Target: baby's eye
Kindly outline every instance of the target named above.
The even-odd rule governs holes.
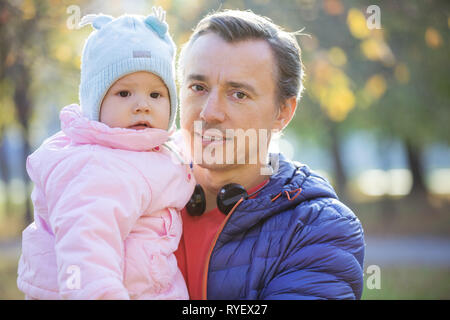
[[[161,95],[161,94],[157,92],[153,92],[150,94],[151,98],[152,98],[156,99],[160,97]]]
[[[130,95],[129,91],[123,90],[124,91],[120,91],[118,94],[122,97],[124,98],[129,96]]]

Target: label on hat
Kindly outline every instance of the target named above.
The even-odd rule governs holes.
[[[138,51],[133,51],[133,58],[151,58],[151,53],[150,51],[140,50],[136,50]]]

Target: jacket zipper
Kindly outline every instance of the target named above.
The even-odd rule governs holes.
[[[202,296],[201,300],[207,300],[207,281],[209,268],[209,264],[211,256],[213,249],[214,248],[219,236],[223,229],[225,225],[237,207],[244,199],[245,198],[241,198],[235,205],[227,216],[221,224],[218,231],[217,231],[209,249],[204,269],[204,271],[202,283]]]

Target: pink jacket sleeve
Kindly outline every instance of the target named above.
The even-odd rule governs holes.
[[[48,203],[50,224],[55,237],[55,247],[58,271],[58,283],[61,296],[66,299],[129,299],[129,295],[123,284],[124,264],[124,240],[139,217],[150,205],[151,189],[140,173],[134,168],[118,159],[107,159],[95,156],[95,152],[91,153],[84,153],[60,162],[47,181],[45,187]]]

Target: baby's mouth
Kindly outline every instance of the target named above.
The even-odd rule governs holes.
[[[128,127],[130,129],[139,130],[143,130],[148,128],[152,128],[152,127],[148,121],[140,121]]]

